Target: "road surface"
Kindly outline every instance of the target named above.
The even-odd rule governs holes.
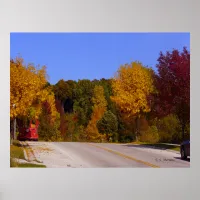
[[[180,153],[143,147],[139,145],[123,144],[97,143],[91,143],[69,142],[27,142],[32,149],[37,160],[42,161],[44,165],[50,168],[69,168],[67,167],[76,168],[153,168],[190,168],[190,159],[184,161],[180,159]]]

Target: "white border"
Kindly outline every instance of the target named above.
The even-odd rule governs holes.
[[[162,0],[114,0],[83,0],[66,0],[60,1],[46,0],[36,0],[32,1],[22,0],[2,0],[0,8],[0,21],[1,25],[0,40],[0,64],[1,68],[0,75],[1,86],[0,105],[0,125],[1,129],[0,148],[0,192],[3,200],[14,199],[44,200],[59,199],[116,199],[147,199],[160,200],[179,199],[186,200],[190,199],[194,200],[199,199],[198,181],[199,173],[199,141],[198,139],[200,135],[198,127],[199,103],[199,87],[198,89],[199,69],[198,55],[199,49],[199,13],[200,1],[196,0],[170,0],[166,1]],[[9,46],[10,32],[191,32],[191,121],[191,169],[10,169],[9,166],[9,71]]]

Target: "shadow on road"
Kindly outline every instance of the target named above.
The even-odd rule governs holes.
[[[140,148],[154,149],[163,150],[169,150],[169,148],[159,147],[154,146],[152,145],[153,146],[149,145],[144,145],[130,144],[126,144],[128,145],[123,145],[123,146]]]
[[[132,144],[128,144],[124,145],[123,143],[123,146],[131,147],[142,148],[150,148],[157,149],[155,147],[142,145]]]
[[[181,160],[186,162],[190,162],[190,158],[188,158],[184,160],[181,159],[181,157],[173,157],[176,159]]]
[[[148,146],[144,145],[130,144],[126,144],[122,146],[137,148],[142,149],[147,148],[145,149],[150,149],[165,150],[171,150],[167,148],[161,148],[149,145]],[[181,160],[186,162],[190,162],[190,158],[185,159],[187,160],[182,160],[179,152],[177,151],[172,151],[177,154],[177,157],[174,157],[174,159]]]

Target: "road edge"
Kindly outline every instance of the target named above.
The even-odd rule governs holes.
[[[141,144],[135,144],[133,145],[137,145],[148,149],[153,149],[162,150],[175,153],[181,153],[178,151],[169,149],[158,147],[152,146],[148,146]],[[120,144],[123,145],[132,145],[134,144],[132,143],[128,143],[124,144]]]

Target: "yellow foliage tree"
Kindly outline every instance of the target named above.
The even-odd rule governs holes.
[[[18,58],[10,61],[10,115],[11,119],[16,117],[19,118],[23,118],[23,117],[31,119],[38,119],[41,112],[42,106],[42,102],[47,101],[51,107],[52,119],[56,118],[56,114],[55,101],[54,95],[49,87],[45,87],[47,83],[46,67],[44,66],[38,70],[34,65],[29,64],[28,66],[25,66],[22,58]]]
[[[123,66],[121,66],[115,76],[112,80],[112,84],[113,94],[114,94],[111,98],[112,101],[114,101],[122,113],[126,114],[129,118],[131,118],[135,117],[136,121],[136,138],[137,140],[138,128],[138,119],[141,115],[142,113],[146,113],[150,111],[150,106],[148,105],[147,96],[152,93],[154,92],[154,88],[152,74],[152,69],[144,67],[141,63],[137,62],[132,62],[131,64],[127,64]]]
[[[90,120],[86,129],[87,138],[92,141],[100,141],[103,136],[98,132],[97,124],[96,126],[98,120],[99,120],[103,117],[104,113],[106,110],[107,106],[107,102],[104,95],[104,88],[101,86],[96,85],[94,89],[94,93],[92,99],[93,104],[94,104],[93,108],[93,112]]]

